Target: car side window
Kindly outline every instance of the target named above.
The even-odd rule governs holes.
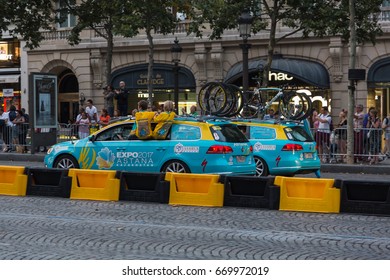
[[[250,126],[250,139],[275,139],[276,137],[276,133],[275,129],[267,127]]]
[[[197,140],[201,138],[201,136],[200,127],[187,125],[175,124],[174,124],[171,129],[171,140]]]

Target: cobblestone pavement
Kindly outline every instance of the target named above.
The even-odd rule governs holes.
[[[65,260],[70,259],[191,259],[203,260],[220,259],[310,260],[371,259],[390,259],[390,217],[344,214],[323,214],[226,207],[220,208],[175,206],[160,204],[122,201],[118,202],[109,202],[74,200],[58,198],[28,196],[24,197],[0,196],[0,260],[45,259]]]

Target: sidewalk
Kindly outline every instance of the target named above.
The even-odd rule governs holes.
[[[377,165],[361,164],[343,164],[339,163],[325,164],[321,164],[321,172],[328,173],[349,173],[372,174],[385,174],[390,175],[390,159],[388,158]],[[38,162],[43,162],[46,152],[41,152],[33,154],[27,153],[8,153],[0,152],[0,161],[15,161]]]

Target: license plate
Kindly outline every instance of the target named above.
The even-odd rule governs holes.
[[[236,156],[236,159],[238,163],[242,163],[246,161],[246,156]]]
[[[313,157],[313,153],[304,153],[304,158],[307,159],[312,159]]]

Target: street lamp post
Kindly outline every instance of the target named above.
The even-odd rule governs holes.
[[[249,10],[245,9],[240,16],[238,20],[240,37],[244,38],[243,39],[243,43],[239,45],[242,49],[243,63],[243,74],[242,78],[243,86],[243,90],[245,93],[248,89],[249,84],[248,79],[249,75],[248,70],[248,51],[252,45],[247,43],[250,36],[252,21],[253,23],[253,18],[250,13]]]
[[[182,48],[179,44],[179,42],[177,38],[174,41],[174,43],[171,48],[172,60],[174,64],[174,95],[175,111],[177,115],[179,114],[178,110],[179,104],[179,65]]]

